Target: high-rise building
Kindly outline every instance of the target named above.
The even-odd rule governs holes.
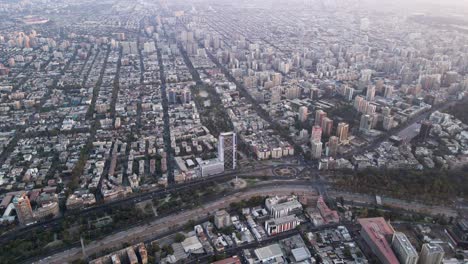
[[[391,109],[387,106],[386,106],[382,108],[382,115],[385,116],[389,116],[391,113]]]
[[[337,135],[339,139],[340,142],[347,141],[348,139],[349,126],[348,124],[344,122],[339,122],[337,128]]]
[[[371,130],[373,122],[372,116],[370,115],[364,115],[364,113],[361,117],[359,131],[364,132]]]
[[[384,91],[384,97],[386,98],[390,98],[393,94],[393,86],[385,86]]]
[[[182,102],[183,104],[187,104],[190,103],[191,99],[191,94],[190,90],[186,89],[182,92]]]
[[[327,116],[327,113],[324,111],[320,109],[318,110],[316,110],[315,115],[315,120],[314,125],[319,126],[321,126],[323,118]]]
[[[400,262],[400,264],[416,264],[418,260],[418,254],[417,252],[405,234],[401,232],[395,232],[393,235],[392,243],[392,247],[396,255]]]
[[[364,17],[365,18],[361,18],[360,23],[360,31],[365,32],[369,30],[370,22],[370,20],[368,18]]]
[[[224,162],[224,168],[227,170],[236,168],[237,154],[237,142],[236,133],[232,132],[224,132],[226,133],[221,133],[219,136],[218,149],[218,157],[220,160]]]
[[[393,116],[384,116],[383,119],[383,129],[387,131],[393,128],[394,124],[394,120]]]
[[[314,141],[314,139],[311,143],[311,157],[314,159],[320,159],[322,154],[322,151],[323,143],[319,141]]]
[[[422,247],[418,263],[421,264],[441,264],[445,253],[443,248],[440,245],[436,244],[425,243]]]
[[[372,70],[368,69],[364,69],[362,70],[361,71],[361,76],[360,81],[366,83],[370,82],[372,75]]]
[[[32,209],[29,198],[25,193],[22,194],[17,196],[13,199],[13,203],[18,217],[19,222],[24,225],[30,223],[34,221],[34,217]]]
[[[177,94],[175,89],[174,88],[170,88],[172,89],[169,89],[168,94],[168,100],[170,104],[175,104],[177,102],[176,97],[177,99]]]
[[[344,93],[346,100],[351,101],[352,101],[353,96],[354,92],[354,89],[350,87],[345,87]]]
[[[370,85],[369,87],[368,85],[366,96],[366,100],[371,101],[373,101],[375,98],[375,86]]]
[[[311,141],[321,141],[322,133],[322,128],[319,126],[314,126],[312,127],[311,136]]]
[[[301,122],[305,122],[307,119],[308,112],[308,108],[306,106],[302,106],[300,107],[299,108],[299,121]]]
[[[332,134],[333,122],[333,120],[327,117],[324,117],[322,120],[321,125],[322,131],[324,135],[329,136]]]
[[[326,145],[326,152],[327,156],[336,157],[338,150],[338,145],[339,141],[338,137],[334,136],[331,136],[329,140]]]
[[[377,107],[377,106],[373,104],[369,104],[367,107],[366,112],[366,114],[371,115],[375,114]]]
[[[421,121],[421,125],[418,137],[421,141],[426,141],[430,134],[430,131],[432,127],[432,123],[430,121],[426,120],[422,122]]]
[[[289,99],[295,99],[300,97],[301,91],[300,87],[298,86],[291,86],[286,89],[286,98]]]
[[[365,99],[361,96],[356,96],[354,100],[354,104],[353,105],[356,110],[360,109],[359,108],[359,106],[362,100],[363,100]]]
[[[231,222],[229,213],[225,210],[220,210],[216,212],[214,216],[214,222],[215,226],[219,229],[232,225]]]

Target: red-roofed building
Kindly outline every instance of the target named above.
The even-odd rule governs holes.
[[[321,215],[324,220],[324,223],[327,224],[339,223],[339,216],[338,212],[330,209],[326,204],[323,198],[323,196],[319,196],[319,197],[317,201],[317,207]]]
[[[391,245],[389,242],[395,232],[393,228],[381,216],[376,218],[363,218],[358,220],[362,228],[361,231],[361,235],[371,249],[374,254],[378,257],[381,263],[386,264],[399,264],[399,262],[391,247]]]

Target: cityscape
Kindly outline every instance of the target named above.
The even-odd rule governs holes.
[[[305,264],[457,264],[468,263],[468,3],[463,0],[130,0],[0,0],[0,263],[180,264],[184,263],[251,264],[296,263]]]

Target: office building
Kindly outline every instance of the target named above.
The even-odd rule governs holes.
[[[340,122],[337,127],[337,131],[336,135],[338,136],[340,142],[347,141],[348,139],[349,126],[348,124],[344,122]]]
[[[236,133],[232,132],[225,132],[227,133],[222,133],[219,135],[218,150],[218,158],[222,161],[224,162],[224,169],[230,170],[231,169],[235,169],[236,167],[237,159],[236,154],[237,156],[237,142]]]
[[[392,247],[396,255],[400,262],[400,264],[416,264],[418,260],[418,254],[417,252],[405,234],[401,232],[395,232],[393,235],[392,243]]]
[[[394,231],[392,227],[381,217],[376,218],[362,218],[358,220],[358,221],[362,228],[360,233],[362,237],[371,250],[377,257],[382,264],[400,264],[388,241],[392,238]]]
[[[13,199],[13,202],[20,224],[24,225],[30,223],[34,222],[34,218],[32,209],[29,198],[25,193],[22,194],[17,196]]]
[[[425,243],[422,247],[418,263],[421,264],[441,264],[445,254],[444,250],[440,245],[436,244],[429,243]]]

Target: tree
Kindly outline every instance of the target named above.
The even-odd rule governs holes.
[[[186,236],[181,233],[177,233],[174,238],[174,240],[176,243],[180,243],[185,240]]]

